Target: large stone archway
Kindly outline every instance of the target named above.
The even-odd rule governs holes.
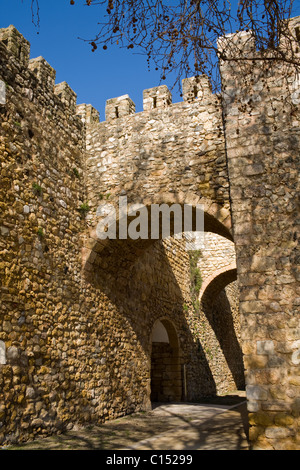
[[[201,316],[210,328],[210,335],[206,339],[206,343],[209,344],[214,353],[210,361],[210,366],[216,377],[218,392],[220,394],[230,391],[240,390],[245,390],[245,381],[243,357],[241,341],[241,332],[239,306],[238,302],[239,296],[238,286],[236,281],[237,274],[235,265],[231,265],[218,270],[206,279],[202,286],[199,296],[199,301],[201,305]]]
[[[100,240],[90,237],[90,247],[85,249],[86,256],[83,274],[86,281],[109,299],[112,304],[129,323],[141,346],[142,356],[150,362],[153,351],[157,354],[153,362],[159,362],[159,354],[165,354],[166,358],[177,370],[177,393],[172,394],[156,390],[153,397],[150,369],[145,368],[141,375],[149,377],[150,386],[146,387],[145,394],[150,404],[150,399],[161,399],[171,400],[171,395],[176,402],[183,398],[189,401],[198,400],[204,396],[217,394],[218,374],[211,369],[209,356],[205,350],[200,324],[201,319],[194,310],[194,304],[190,288],[190,259],[185,239],[173,233],[170,237],[160,240],[133,240],[129,238],[125,240]],[[169,343],[154,345],[146,338],[153,327],[153,321],[162,319],[162,313],[166,325],[173,324],[180,337],[180,345],[175,347]],[[230,231],[210,214],[204,214],[205,229],[216,230],[219,237],[225,240],[223,233],[231,246],[232,244]],[[224,381],[223,391],[231,389],[229,382]],[[179,358],[178,352],[173,357],[171,350],[182,351]],[[156,370],[157,378],[164,372]],[[171,371],[164,371],[168,376]],[[173,330],[168,325],[168,331]],[[185,384],[183,388],[183,376]]]
[[[151,239],[151,210],[152,204],[161,208],[165,205],[169,207],[170,211],[170,236],[178,235],[182,235],[185,227],[185,212],[188,208],[192,221],[192,230],[196,229],[196,216],[197,211],[202,212],[201,219],[202,220],[201,229],[205,232],[211,232],[232,241],[230,212],[225,208],[214,202],[199,198],[197,195],[190,195],[187,199],[179,202],[170,202],[170,198],[153,198],[145,200],[139,205],[144,207],[148,215],[148,225],[147,238],[143,239],[131,240],[128,228],[130,224],[137,216],[131,217],[126,217],[125,226],[125,236],[123,236],[127,244],[143,247],[147,247],[157,240],[162,238],[162,220],[160,219],[158,223],[159,226],[158,235],[155,239]],[[97,224],[102,220],[95,214],[89,218],[89,223],[90,227],[87,233],[83,237],[82,264],[83,274],[90,272],[97,256],[104,250],[118,243],[119,237],[119,207],[117,203],[113,204],[105,204],[108,210],[113,209],[113,219],[114,231],[113,239],[109,239],[110,227],[107,227],[107,238],[100,238]],[[181,215],[179,228],[174,232],[174,220],[172,219],[174,207],[178,208]],[[127,207],[129,212],[131,207],[129,203]],[[102,207],[101,202],[98,207]]]

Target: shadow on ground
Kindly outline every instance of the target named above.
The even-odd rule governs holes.
[[[111,421],[99,426],[92,426],[37,440],[24,444],[5,447],[9,450],[128,450],[134,449],[139,450],[248,450],[248,424],[246,404],[243,397],[233,395],[224,397],[219,397],[204,400],[200,403],[187,403],[153,404],[152,411],[135,414]]]

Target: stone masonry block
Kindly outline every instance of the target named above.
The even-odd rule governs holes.
[[[257,412],[261,409],[260,408],[259,402],[253,401],[248,401],[247,404],[247,408],[248,412]]]
[[[289,429],[282,427],[269,427],[266,431],[265,433],[267,438],[272,439],[283,439],[288,437],[292,435],[292,431]]]
[[[240,304],[241,310],[244,314],[247,313],[257,313],[264,312],[266,308],[266,307],[262,301],[250,300],[252,301],[242,301]]]
[[[252,256],[251,270],[254,272],[259,272],[274,271],[276,268],[276,259],[275,259],[271,257],[266,253],[262,255],[260,254],[256,254]]]
[[[4,342],[2,341],[0,341],[0,365],[5,365],[6,363],[6,347]]]
[[[0,80],[0,105],[5,105],[6,103],[6,86],[4,81]]]
[[[248,385],[246,388],[247,399],[251,401],[252,400],[267,400],[268,396],[268,392],[264,387],[253,385]]]
[[[268,341],[257,341],[257,354],[260,355],[264,355],[273,354],[274,352],[274,342],[270,340],[266,340]]]

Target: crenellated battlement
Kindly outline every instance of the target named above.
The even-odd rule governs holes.
[[[44,58],[40,56],[41,57],[33,58],[35,59],[30,59],[29,62],[28,68],[34,73],[40,82],[46,86],[49,90],[54,91],[56,72]]]
[[[27,68],[36,78],[41,86],[47,89],[47,92],[53,93],[70,112],[70,113],[78,116],[84,124],[90,124],[100,122],[99,112],[90,104],[81,104],[77,105],[77,95],[65,81],[55,85],[56,72],[52,66],[41,56],[35,58],[29,59],[30,53],[30,44],[13,25],[0,30],[0,40],[6,47],[8,53],[12,55],[22,67]],[[182,90],[183,102],[191,103],[196,101],[212,100],[213,96],[210,82],[207,76],[203,75],[201,76],[187,78],[182,80]],[[143,90],[143,111],[151,111],[157,109],[167,108],[177,104],[172,102],[172,95],[166,84]],[[111,98],[106,101],[105,114],[105,118],[106,122],[110,122],[116,119],[136,114],[136,105],[127,93],[119,97]]]
[[[83,123],[88,124],[99,123],[100,118],[99,111],[95,109],[92,105],[88,104],[78,104],[76,108],[76,113],[80,118]]]
[[[246,31],[241,31],[229,34],[219,38],[217,42],[219,54],[221,60],[232,61],[244,59],[248,59],[252,57],[260,57],[261,54],[257,55],[256,43],[254,33],[250,30]],[[282,26],[282,32],[278,49],[282,51],[284,55],[289,54],[288,50],[299,57],[300,53],[299,44],[300,46],[300,16],[299,16],[285,20]],[[266,51],[271,57],[274,50]]]
[[[76,107],[77,95],[65,81],[55,85],[56,71],[42,56],[35,58],[29,59],[30,55],[30,44],[14,26],[11,25],[7,28],[0,29],[0,43],[4,44],[9,55],[15,59],[14,66],[22,68],[24,74],[26,69],[30,72],[31,76],[36,78],[39,85],[47,90],[47,94],[51,93],[59,98],[65,109],[67,109],[71,114],[76,115]],[[32,88],[31,92],[25,91],[32,99],[36,85],[32,81]]]
[[[25,39],[19,31],[12,25],[7,28],[0,29],[0,41],[6,45],[7,49],[22,65],[27,66],[29,61],[30,51],[30,45],[29,41]]]
[[[195,77],[190,77],[182,80],[182,90],[183,102],[193,103],[196,99],[199,102],[206,100],[213,101],[213,95],[210,81],[206,75],[202,75]],[[143,111],[150,111],[161,108],[166,108],[179,103],[172,103],[172,94],[166,85],[162,85],[143,90]],[[108,122],[118,118],[135,114],[135,104],[131,99],[128,94],[118,97],[106,100],[106,106],[105,115]]]

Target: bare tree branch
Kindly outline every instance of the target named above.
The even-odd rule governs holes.
[[[147,57],[148,65],[153,64],[160,73],[163,81],[170,72],[176,75],[174,86],[187,76],[204,74],[208,75],[215,90],[219,89],[220,83],[218,60],[239,60],[244,61],[256,60],[277,61],[300,66],[299,55],[293,48],[294,37],[288,26],[287,19],[291,17],[293,4],[293,0],[240,0],[235,10],[229,0],[82,0],[83,4],[95,8],[95,14],[99,11],[102,15],[99,19],[98,30],[90,39],[85,39],[92,47],[94,52],[99,46],[106,50],[113,45],[134,49]],[[255,56],[242,57],[234,42],[228,34],[239,31],[251,31],[255,42]],[[228,38],[226,49],[218,50],[217,39],[224,36]],[[38,9],[38,0],[32,0],[32,6]],[[71,4],[76,5],[75,1],[71,0]],[[107,12],[103,15],[103,7]]]

